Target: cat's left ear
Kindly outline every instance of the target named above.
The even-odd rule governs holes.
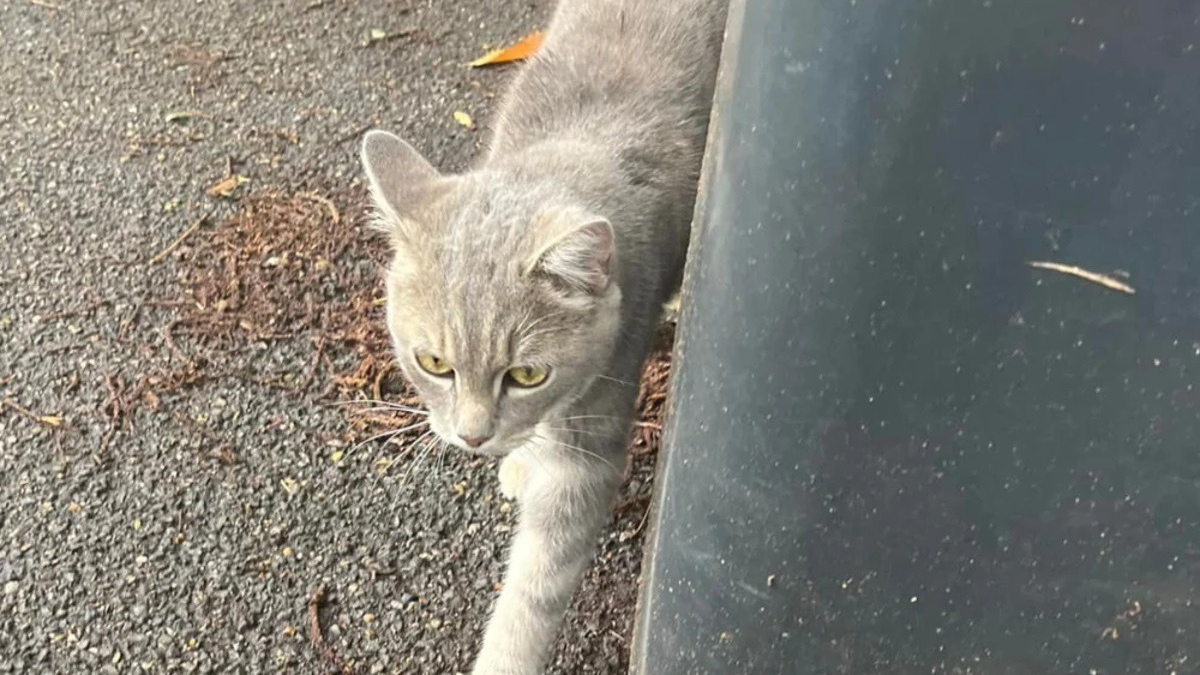
[[[379,130],[371,130],[364,136],[361,149],[361,160],[368,179],[372,200],[381,212],[401,224],[411,220],[412,213],[425,198],[430,188],[440,176],[438,171],[410,145],[395,135]]]
[[[542,214],[535,226],[535,246],[525,265],[526,274],[544,274],[558,287],[570,294],[602,295],[610,288],[615,251],[614,229],[608,220],[579,209],[564,209]]]

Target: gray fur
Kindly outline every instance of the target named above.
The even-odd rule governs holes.
[[[473,169],[461,175],[441,175],[402,140],[379,130],[366,134],[362,153],[380,226],[394,243],[395,256],[387,277],[387,319],[400,364],[428,407],[431,427],[441,439],[467,449],[464,438],[490,439],[470,450],[502,458],[501,489],[520,502],[520,517],[505,582],[473,671],[474,675],[537,675],[587,563],[618,487],[639,375],[662,307],[679,283],[686,251],[726,10],[726,0],[561,0],[539,53],[521,68],[501,106],[489,151]],[[523,365],[550,367],[550,378],[537,388],[515,388],[503,373]],[[451,377],[429,375],[416,363],[417,351],[439,356],[455,368]]]

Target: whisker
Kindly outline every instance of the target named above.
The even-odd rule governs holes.
[[[392,404],[392,402],[385,401],[374,399],[354,399],[350,400],[344,400],[327,402],[324,405],[331,407],[335,407],[351,405],[374,404]]]
[[[578,433],[598,437],[608,436],[605,433],[573,428],[545,426],[544,428],[554,431],[569,433]]]
[[[603,419],[615,421],[621,421],[623,418],[619,416],[611,415],[590,414],[588,415],[581,415],[552,418],[557,421],[572,421],[592,419]]]
[[[427,438],[431,435],[435,433],[433,429],[429,429],[416,438],[409,446],[409,448],[416,448],[420,445],[423,440]]]
[[[401,489],[407,485],[409,477],[413,475],[416,470],[420,467],[433,451],[436,448],[444,448],[440,438],[435,445],[426,444],[424,450],[410,466],[401,479],[400,485]]]
[[[533,450],[526,445],[522,445],[517,451],[518,452],[524,451],[526,456],[527,456],[534,460],[542,471],[549,475],[550,472],[548,468],[537,454],[532,451]]]
[[[402,433],[402,431],[389,429],[389,430],[373,435],[357,443],[345,452],[345,456],[348,456],[360,447],[380,438],[387,437],[389,442],[392,438]]]
[[[357,399],[355,400],[337,401],[324,404],[331,407],[337,407],[353,405],[365,405],[372,404],[413,413],[427,415],[428,411],[392,402],[373,399]]]
[[[416,451],[420,450],[419,446],[422,440],[434,433],[432,429],[429,429],[407,445],[402,447],[401,456],[410,456]],[[410,469],[411,467],[411,462],[416,460],[410,460]]]
[[[606,464],[611,468],[616,469],[615,465],[608,459],[590,450],[554,439],[544,436],[539,436],[541,439],[559,446],[565,448],[577,451],[583,454],[591,457]]]
[[[400,414],[414,414],[427,415],[427,413],[389,406],[375,406],[373,407],[354,411],[357,412],[365,413],[372,412],[390,412]]]
[[[592,451],[585,449],[585,448],[560,441],[551,441],[555,442],[561,446],[577,451],[594,458],[612,467],[614,466],[610,460]]]
[[[438,456],[435,463],[435,470],[434,468],[435,477],[441,477],[444,473],[445,465],[446,449],[443,444],[439,444],[438,452]]]
[[[633,387],[637,387],[637,384],[626,381],[605,375],[601,374],[596,375],[597,379],[602,379],[610,381],[624,386]]]
[[[420,427],[430,423],[427,421],[423,421],[395,430],[388,430],[374,435],[356,444],[345,453],[347,457],[358,448],[379,438],[388,437],[389,442],[394,437],[412,429]]]
[[[429,454],[432,450],[432,446],[426,445],[424,449],[413,461],[400,479],[399,488],[402,489],[407,486],[409,478]]]

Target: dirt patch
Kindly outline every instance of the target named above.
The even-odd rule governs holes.
[[[306,393],[315,385],[320,388],[317,398],[415,401],[392,363],[389,341],[382,324],[382,287],[380,275],[387,254],[381,239],[363,227],[364,200],[348,195],[340,197],[341,208],[330,198],[309,193],[293,195],[265,194],[244,199],[240,210],[215,227],[201,230],[175,253],[179,263],[177,317],[168,328],[172,341],[182,338],[207,353],[243,348],[249,344],[285,340],[307,340],[314,346],[308,370],[272,378],[259,378],[258,383]],[[404,422],[391,415],[355,411],[355,421],[387,425]]]
[[[244,199],[241,210],[216,227],[199,232],[178,250],[181,309],[175,333],[188,335],[209,346],[225,347],[251,341],[269,341],[313,334],[347,340],[358,326],[361,340],[368,324],[362,314],[369,314],[379,291],[376,270],[382,261],[382,251],[372,246],[356,223],[345,222],[333,201],[313,195],[286,196],[270,194]]]

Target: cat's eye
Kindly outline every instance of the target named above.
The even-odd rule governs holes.
[[[517,366],[511,368],[506,372],[507,380],[517,386],[525,388],[530,388],[535,387],[545,382],[549,375],[549,369],[542,366]]]
[[[437,356],[424,352],[416,352],[416,359],[421,368],[431,375],[442,377],[452,374],[453,369],[447,361]]]

